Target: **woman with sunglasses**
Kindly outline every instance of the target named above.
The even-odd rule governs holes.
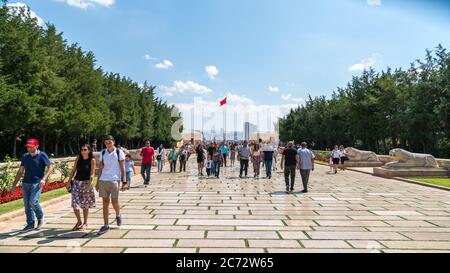
[[[95,173],[96,163],[92,150],[88,144],[82,146],[80,153],[76,160],[66,187],[72,193],[72,207],[77,218],[77,222],[73,229],[75,231],[84,230],[88,228],[88,218],[89,208],[96,208],[95,192],[92,184]],[[81,209],[83,212],[83,223],[81,220]]]

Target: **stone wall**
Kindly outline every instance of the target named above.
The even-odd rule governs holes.
[[[53,164],[59,162],[68,162],[70,170],[73,168],[73,165],[76,159],[76,157],[68,157],[64,158],[57,158],[51,159],[51,160]],[[141,161],[141,157],[139,154],[139,150],[129,150],[128,152],[132,157],[132,158],[135,162],[135,166],[139,166]],[[50,179],[56,179],[60,178],[60,173],[59,171],[55,171],[50,177]],[[16,172],[20,165],[20,162],[14,162],[13,165],[13,170]],[[100,152],[97,152],[93,154],[97,162],[97,166],[98,168]],[[0,171],[3,171],[6,167],[7,163],[0,163]]]

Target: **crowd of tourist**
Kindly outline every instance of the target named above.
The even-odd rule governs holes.
[[[302,193],[307,193],[310,174],[315,169],[314,154],[305,142],[295,147],[294,142],[290,142],[283,146],[267,142],[260,141],[233,141],[217,143],[213,141],[205,143],[201,142],[197,143],[189,142],[180,147],[172,146],[168,152],[162,144],[155,150],[151,145],[150,140],[145,141],[145,146],[140,149],[138,153],[141,158],[140,171],[144,187],[149,187],[151,180],[151,167],[157,167],[157,173],[163,172],[166,161],[170,164],[170,173],[186,172],[186,164],[192,155],[196,155],[198,177],[219,178],[224,167],[234,171],[236,160],[239,164],[239,178],[244,179],[249,178],[249,164],[253,166],[253,179],[259,179],[262,175],[268,180],[272,179],[273,173],[279,166],[284,173],[286,193],[294,193],[296,173],[299,169],[303,187]],[[77,221],[72,231],[86,230],[88,226],[88,220],[89,210],[96,207],[96,199],[95,190],[102,200],[103,216],[104,224],[98,232],[99,236],[109,231],[109,205],[113,207],[117,226],[122,226],[122,220],[119,199],[120,191],[130,190],[132,179],[137,173],[131,153],[124,153],[125,149],[115,145],[115,140],[113,136],[106,136],[103,141],[106,148],[99,152],[97,161],[93,154],[97,148],[97,143],[82,146],[72,168],[66,188],[72,195],[72,205]],[[44,216],[39,200],[43,187],[48,183],[48,179],[54,169],[47,154],[39,150],[39,142],[35,139],[29,139],[26,146],[28,152],[23,155],[21,165],[13,183],[13,191],[21,178],[26,216],[26,226],[22,231],[38,230],[43,226]],[[331,152],[330,166],[335,174],[339,167],[345,171],[344,164],[348,159],[343,146],[336,145]],[[98,182],[94,184],[94,179],[97,174]],[[278,159],[281,154],[281,161],[278,167]],[[98,165],[98,174],[95,173]],[[264,169],[263,175],[260,168]]]

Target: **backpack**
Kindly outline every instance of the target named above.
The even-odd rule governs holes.
[[[120,152],[119,148],[116,148],[116,151],[118,159],[119,164],[120,166]],[[101,153],[102,155],[102,162],[104,165],[104,156],[106,152],[106,149],[104,149],[104,151],[103,149]]]

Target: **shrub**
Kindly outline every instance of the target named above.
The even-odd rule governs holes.
[[[5,160],[6,166],[1,170],[0,171],[0,192],[11,189],[15,178],[15,172],[13,168],[13,159],[6,155]]]
[[[54,172],[57,171],[61,172],[60,173],[60,181],[63,182],[68,178],[70,174],[70,170],[69,165],[67,161],[60,161],[54,164]]]

